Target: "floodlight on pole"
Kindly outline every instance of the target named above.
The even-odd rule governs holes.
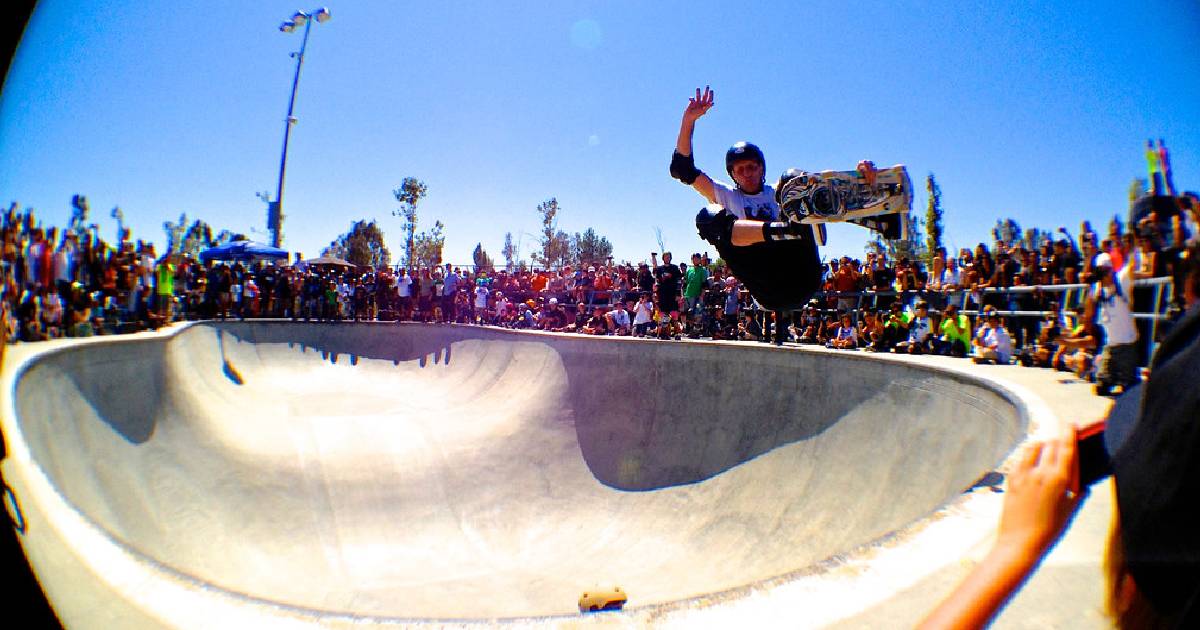
[[[313,22],[324,23],[332,17],[328,8],[323,7],[309,12],[298,11],[288,20],[283,22],[279,30],[286,33],[294,32],[297,27],[302,25],[305,27],[303,40],[299,51],[290,54],[297,62],[285,124],[285,130],[276,196],[275,201],[268,204],[268,231],[271,236],[271,246],[279,248],[282,244],[282,225],[283,219],[282,206],[287,154],[291,127],[297,120],[293,114],[299,79],[309,34]]]

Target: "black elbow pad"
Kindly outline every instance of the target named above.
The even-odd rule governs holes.
[[[701,238],[715,246],[722,247],[731,242],[733,226],[738,218],[726,209],[715,206],[707,206],[699,211],[696,217],[696,227]]]
[[[676,179],[687,185],[692,185],[702,173],[695,167],[693,155],[684,156],[677,151],[673,153],[670,169],[671,176]]]

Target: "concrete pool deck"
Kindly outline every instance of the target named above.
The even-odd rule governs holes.
[[[1033,431],[1060,418],[1086,424],[1103,416],[1110,402],[1053,372],[932,357],[896,357],[730,342],[657,342],[522,334],[492,329],[377,324],[297,327],[286,322],[184,327],[126,338],[10,347],[4,364],[6,437],[12,447],[4,468],[30,516],[31,529],[115,544],[109,558],[82,571],[65,567],[78,559],[44,550],[39,574],[59,568],[78,582],[91,576],[164,588],[113,609],[111,620],[139,618],[152,627],[190,609],[278,626],[387,626],[426,621],[462,625],[508,619],[523,625],[710,627],[731,625],[894,627],[910,625],[950,590],[985,550],[1002,501],[999,474],[989,475],[1022,438],[1005,407],[1021,408]],[[999,627],[1102,627],[1099,564],[1111,506],[1107,481],[1096,487],[1068,534],[997,622]],[[628,611],[582,617],[568,613],[574,597],[593,579],[619,582],[631,595]],[[407,406],[433,410],[447,395],[462,396],[443,421],[395,420]],[[726,385],[708,397],[688,388],[692,369]],[[479,596],[496,575],[510,575],[513,588],[489,602]],[[371,392],[409,381],[400,402]],[[300,402],[280,414],[272,390]],[[113,386],[129,382],[146,384],[132,397]],[[636,419],[643,404],[655,410],[656,424]],[[478,472],[460,475],[445,463],[462,461]],[[421,574],[446,587],[422,593]],[[652,365],[633,382],[616,375]],[[630,401],[593,394],[631,390]],[[359,399],[340,406],[330,402],[348,391]],[[715,418],[696,427],[691,420],[713,409]],[[422,565],[415,575],[396,571],[397,565]],[[267,418],[260,423],[226,421],[227,417]],[[780,388],[797,394],[780,408]],[[802,418],[780,423],[752,418]],[[26,358],[61,347],[31,363]]]

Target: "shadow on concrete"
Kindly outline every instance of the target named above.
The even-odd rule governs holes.
[[[302,351],[315,350],[334,365],[346,354],[354,366],[360,358],[401,362],[416,361],[420,367],[450,363],[455,343],[471,339],[542,343],[558,354],[570,385],[562,401],[573,417],[582,454],[595,479],[615,490],[644,491],[701,482],[781,446],[819,435],[862,401],[872,387],[885,388],[886,380],[864,381],[865,394],[836,390],[846,384],[840,378],[813,378],[812,363],[817,362],[817,374],[838,374],[828,358],[808,357],[801,363],[793,352],[764,352],[762,347],[724,346],[719,353],[704,345],[564,336],[532,336],[485,328],[436,327],[437,334],[417,334],[398,324],[345,324],[309,327],[284,324],[230,322],[204,325],[245,343],[283,343]],[[780,391],[781,374],[788,388]],[[639,345],[633,353],[626,343]]]
[[[162,398],[166,390],[167,371],[163,352],[145,352],[145,343],[162,343],[156,340],[129,340],[125,342],[74,348],[48,355],[23,374],[17,383],[15,400],[19,418],[57,417],[86,414],[89,406],[92,412],[130,443],[142,444],[152,437],[162,406]],[[48,397],[46,386],[38,382],[44,379],[62,383],[59,397]],[[69,395],[72,389],[78,391],[79,396]]]

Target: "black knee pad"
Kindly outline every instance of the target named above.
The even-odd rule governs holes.
[[[722,207],[717,211],[712,210],[717,206],[706,206],[700,210],[696,217],[696,227],[701,238],[715,246],[722,246],[730,242],[734,223],[737,217]]]

